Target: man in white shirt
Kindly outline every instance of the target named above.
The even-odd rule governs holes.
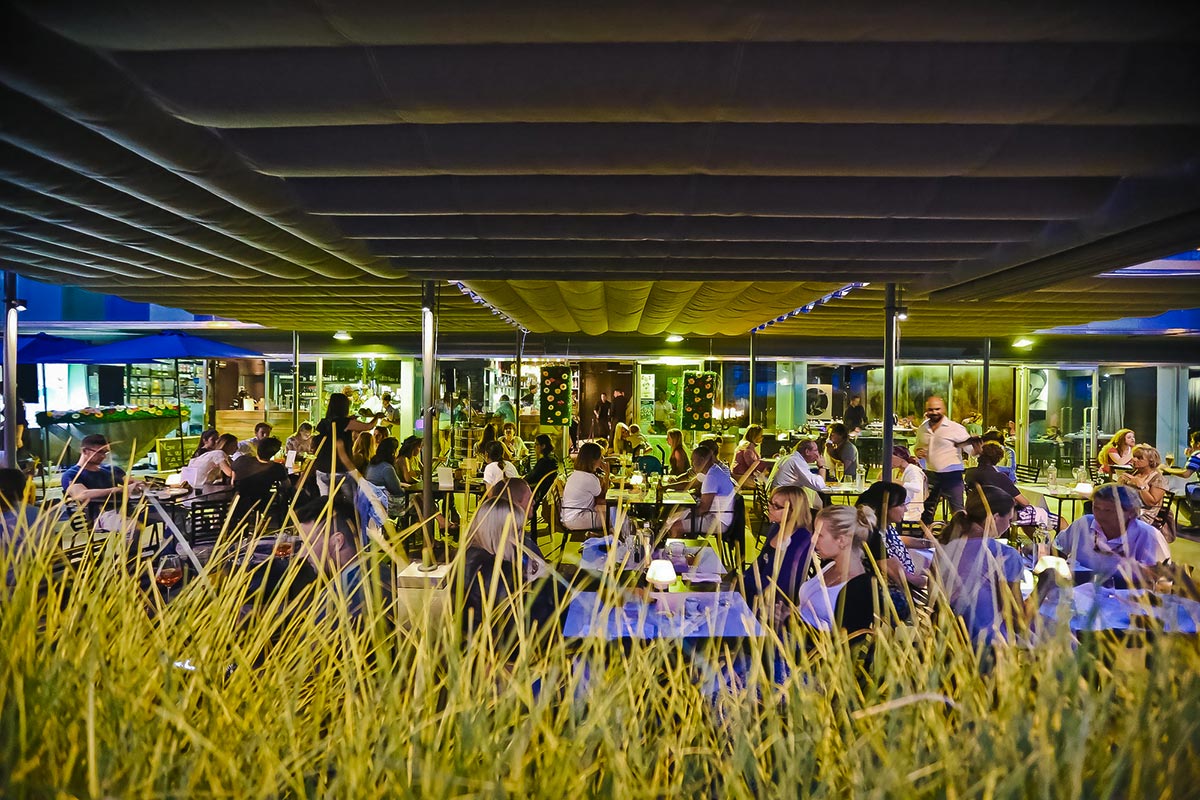
[[[827,469],[817,443],[811,439],[806,439],[799,442],[792,454],[778,463],[777,468],[771,479],[770,486],[772,490],[781,486],[797,486],[811,489],[817,492],[826,492],[827,488],[825,480]],[[817,468],[817,472],[811,471],[814,464]]]
[[[653,429],[655,433],[662,434],[667,433],[673,419],[674,411],[674,406],[668,401],[666,392],[660,392],[654,406],[654,416]]]
[[[1108,484],[1097,489],[1093,497],[1092,514],[1079,517],[1069,528],[1058,535],[1054,546],[1070,560],[1073,570],[1077,565],[1092,570],[1103,583],[1118,577],[1126,585],[1152,581],[1154,576],[1143,569],[1163,563],[1171,558],[1169,547],[1160,532],[1139,518],[1142,502],[1137,492],[1125,486]]]
[[[944,400],[938,396],[931,396],[926,401],[924,422],[917,428],[915,454],[918,458],[925,459],[925,467],[928,478],[928,491],[921,519],[926,526],[933,522],[935,512],[942,497],[947,496],[953,512],[964,511],[963,450],[971,436],[964,426],[947,418]]]

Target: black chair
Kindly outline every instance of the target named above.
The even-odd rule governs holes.
[[[658,457],[651,455],[643,455],[637,457],[635,460],[638,470],[648,475],[653,474],[658,474],[660,475],[664,473],[664,469],[662,461]]]
[[[1036,483],[1040,476],[1041,470],[1041,465],[1035,465],[1017,464],[1014,469],[1018,481],[1026,483]]]
[[[189,508],[186,521],[186,533],[190,546],[202,541],[215,541],[223,530],[230,505],[229,499],[221,500],[194,500]]]
[[[745,559],[747,523],[745,501],[740,494],[735,493],[733,497],[732,518],[730,525],[720,536],[720,557],[729,577],[735,578],[745,570],[746,563]]]

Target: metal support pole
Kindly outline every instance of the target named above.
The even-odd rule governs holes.
[[[422,336],[423,404],[421,415],[423,422],[422,455],[423,509],[430,519],[422,528],[424,540],[423,566],[429,567],[433,565],[433,538],[431,526],[436,530],[436,519],[433,488],[434,474],[433,466],[434,458],[433,436],[435,429],[436,386],[435,353],[436,301],[434,281],[422,281]]]
[[[749,384],[747,414],[747,426],[754,423],[755,395],[755,368],[756,364],[755,355],[756,334],[753,330],[750,334],[749,349]]]
[[[292,432],[298,431],[299,423],[300,385],[299,336],[298,331],[293,331],[292,341],[293,347],[293,389]]]
[[[897,358],[897,335],[896,325],[897,299],[896,284],[889,282],[886,287],[884,346],[883,423],[882,462],[883,466],[881,478],[886,481],[891,477],[891,456],[894,443],[894,409],[895,369]]]
[[[985,431],[989,429],[989,412],[990,372],[991,350],[991,339],[989,337],[984,339],[983,358],[982,393],[982,418],[981,423],[982,427]]]
[[[17,358],[18,314],[16,306],[16,272],[4,272],[4,289],[6,310],[3,346],[4,440],[5,468],[16,468],[18,444],[17,437],[18,419]]]
[[[516,409],[518,428],[518,438],[520,435],[520,431],[519,424],[520,420],[521,394],[521,363],[523,359],[523,351],[524,337],[522,332],[518,329],[516,333],[516,342],[514,368],[515,377],[514,384],[514,395],[511,399],[512,403]]]

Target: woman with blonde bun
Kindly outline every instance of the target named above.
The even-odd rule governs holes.
[[[877,589],[874,575],[864,564],[866,542],[877,521],[874,511],[866,506],[854,507],[838,505],[824,508],[816,515],[814,550],[824,564],[819,573],[801,585],[797,599],[797,609],[801,619],[810,626],[819,630],[831,630],[837,626],[849,632],[869,629],[873,626],[878,604]]]

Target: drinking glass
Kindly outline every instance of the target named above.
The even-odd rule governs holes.
[[[160,562],[155,576],[155,580],[157,584],[167,589],[172,588],[182,580],[182,565],[179,556],[175,555],[167,555],[162,558]]]

